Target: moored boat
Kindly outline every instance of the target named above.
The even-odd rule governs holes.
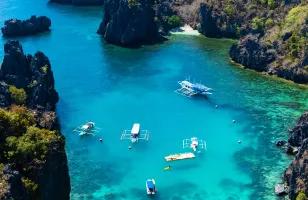
[[[150,195],[155,195],[156,193],[156,184],[154,179],[147,179],[146,182],[146,186],[147,194]]]

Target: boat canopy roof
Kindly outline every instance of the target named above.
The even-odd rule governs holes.
[[[146,181],[148,188],[152,189],[156,187],[155,186],[152,180],[148,180]]]
[[[184,85],[188,87],[193,87],[193,84],[190,82],[186,80],[180,82],[182,83],[180,84]]]
[[[140,124],[138,123],[134,123],[132,129],[131,130],[131,134],[135,135],[139,134],[140,130]]]

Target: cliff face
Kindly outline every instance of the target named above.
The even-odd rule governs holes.
[[[294,159],[288,168],[285,172],[284,178],[289,188],[289,195],[290,199],[294,200],[299,195],[305,196],[304,195],[308,196],[308,112],[305,112],[300,118],[296,125],[291,132],[291,134],[288,143],[294,147],[298,147],[298,152]]]
[[[105,3],[104,16],[99,28],[98,31],[99,34],[103,35],[106,41],[117,45],[133,47],[134,46],[138,46],[143,44],[147,44],[159,41],[161,39],[158,33],[158,27],[154,21],[155,13],[153,9],[154,4],[154,0],[106,0]]]
[[[50,0],[50,2],[52,2],[64,4],[70,4],[80,6],[90,6],[99,5],[103,5],[104,1],[105,0]]]
[[[29,55],[25,55],[21,46],[18,41],[10,41],[4,45],[4,49],[5,55],[1,66],[0,73],[0,79],[7,84],[16,86],[18,88],[22,88],[26,91],[27,95],[27,106],[34,109],[39,108],[43,108],[46,110],[55,110],[55,106],[58,100],[58,95],[54,87],[54,81],[53,74],[51,70],[51,66],[49,61],[47,57],[41,52],[37,52],[34,56]],[[4,98],[4,102],[8,99]],[[2,103],[5,105],[6,103]]]
[[[16,36],[31,35],[42,32],[49,31],[49,29],[51,25],[51,21],[48,17],[44,16],[36,17],[37,16],[32,16],[31,18],[26,20],[12,19],[5,21],[4,25],[1,29],[3,36],[8,37]]]
[[[308,28],[308,5],[306,0],[286,0],[282,1],[268,0],[259,1],[245,0],[240,0],[236,1],[232,0],[176,0],[168,1],[170,6],[182,19],[186,23],[197,29],[203,34],[208,37],[215,37],[240,38],[239,42],[233,45],[230,50],[230,57],[236,62],[241,64],[245,67],[261,71],[300,83],[308,83],[308,40],[307,36]],[[167,2],[163,0],[162,0],[159,2]]]
[[[0,137],[0,172],[0,180],[4,180],[5,190],[0,190],[0,199],[20,199],[24,200],[29,199],[57,199],[62,200],[69,199],[70,189],[70,184],[64,138],[59,131],[59,126],[55,112],[55,107],[58,100],[58,95],[54,88],[54,80],[49,60],[42,52],[38,52],[33,56],[24,54],[21,46],[18,41],[10,41],[6,43],[4,48],[5,54],[0,71],[0,104],[2,108],[0,110],[0,131],[2,134]]]

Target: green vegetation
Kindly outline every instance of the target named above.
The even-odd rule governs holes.
[[[265,23],[265,27],[268,28],[273,26],[274,25],[274,21],[270,18],[269,18],[267,19],[266,19]]]
[[[288,39],[287,44],[287,49],[288,49],[291,56],[294,57],[298,57],[300,52],[301,52],[301,51],[305,46],[307,42],[304,37],[300,36],[299,35],[295,33],[296,34],[294,34]]]
[[[233,4],[232,5],[229,1],[228,3],[224,8],[224,12],[229,16],[233,16],[235,13],[236,12],[234,7]]]
[[[265,24],[265,19],[263,18],[256,17],[252,19],[251,25],[254,30],[258,30],[260,31],[264,30]]]
[[[41,66],[41,71],[46,74],[47,74],[48,70],[48,65],[47,64],[45,65],[42,67]]]
[[[136,6],[140,3],[139,2],[138,0],[128,0],[128,4],[129,8],[131,8]]]
[[[171,15],[173,16],[167,17],[167,23],[170,29],[171,27],[171,29],[174,28],[178,27],[182,24],[181,19],[180,17],[176,15]]]
[[[58,142],[62,143],[62,138],[56,131],[52,131],[36,127],[34,115],[31,111],[24,107],[15,105],[8,110],[0,109],[0,163],[11,163],[13,168],[16,167],[22,176],[22,182],[33,200],[37,196],[38,186],[31,178],[33,175],[33,169],[38,167],[46,161],[46,157],[54,142]],[[0,185],[6,183],[1,180],[1,175],[2,169],[0,164]]]
[[[19,89],[14,86],[9,86],[9,91],[11,98],[15,104],[20,105],[21,105],[25,104],[27,96],[25,90],[21,88],[22,89]]]
[[[22,182],[27,191],[31,194],[35,194],[37,192],[38,188],[38,184],[34,183],[34,182],[27,178],[23,177],[22,180]]]
[[[38,83],[37,80],[32,80],[30,84],[29,83],[28,88],[33,88],[33,87],[37,86]]]
[[[304,192],[299,192],[296,197],[296,200],[307,200],[308,199]]]
[[[260,0],[260,3],[263,5],[267,6],[271,9],[274,9],[276,7],[276,3],[275,0]]]

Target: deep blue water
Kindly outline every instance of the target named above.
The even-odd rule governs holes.
[[[30,53],[41,50],[50,58],[56,81],[56,87],[60,96],[58,111],[62,127],[62,131],[66,138],[72,189],[71,199],[147,199],[145,192],[145,180],[152,177],[156,179],[158,194],[155,199],[174,200],[200,199],[215,200],[275,199],[272,186],[279,181],[284,169],[291,159],[274,146],[276,139],[286,139],[288,130],[303,111],[308,109],[308,90],[300,86],[240,68],[230,63],[228,56],[228,49],[233,42],[229,40],[208,39],[201,36],[171,36],[166,43],[134,49],[126,49],[107,44],[95,33],[103,13],[102,8],[83,8],[50,4],[45,1],[35,1],[1,0],[0,5],[0,24],[10,17],[27,18],[33,14],[49,16],[52,20],[52,32],[34,36],[18,38],[22,43],[25,52]],[[163,157],[171,153],[183,152],[182,139],[197,136],[207,141],[208,150],[193,160],[181,161],[171,164],[172,171],[162,171],[166,164]],[[215,90],[209,98],[188,99],[172,92],[178,87],[177,81],[188,77],[204,83]],[[128,150],[129,141],[120,141],[120,134],[123,129],[129,129],[134,122],[140,122],[144,128],[151,131],[150,141],[134,145],[132,150]],[[71,130],[88,120],[93,120],[102,129],[96,136],[81,138]],[[3,58],[3,49],[0,49],[0,57]],[[0,47],[6,41],[1,38]],[[102,144],[97,140],[102,137]],[[217,110],[214,105],[220,105]],[[237,123],[231,123],[234,118]]]

